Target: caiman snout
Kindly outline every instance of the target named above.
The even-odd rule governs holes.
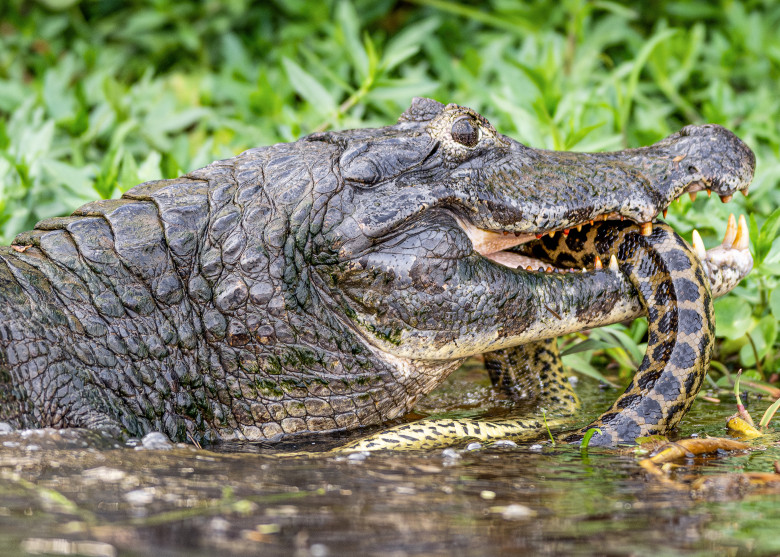
[[[740,191],[746,194],[755,170],[755,156],[748,146],[729,130],[721,126],[713,124],[698,125],[689,125],[656,145],[668,145],[672,159],[678,166],[672,170],[683,184],[686,180],[690,183],[684,186],[684,191],[693,194],[704,189],[729,198],[734,192]],[[684,192],[671,187],[672,199]]]
[[[615,213],[639,222],[648,222],[663,211],[677,198],[688,192],[694,200],[697,192],[704,190],[718,194],[724,202],[729,201],[734,193],[740,191],[746,194],[755,170],[755,156],[748,146],[729,130],[719,125],[708,124],[686,126],[676,133],[650,146],[594,156],[631,170],[643,184],[642,191],[626,196],[627,203]],[[637,187],[627,183],[628,190]]]
[[[718,125],[709,124],[687,127],[648,147],[601,153],[578,153],[535,150],[508,139],[510,144],[509,157],[499,167],[499,171],[483,170],[485,210],[470,219],[475,227],[495,232],[512,231],[516,233],[542,235],[558,230],[564,230],[598,220],[627,219],[643,225],[643,231],[649,234],[652,221],[666,210],[672,201],[686,193],[694,197],[698,191],[716,192],[725,203],[738,191],[746,193],[755,170],[755,156],[746,144],[730,131]]]

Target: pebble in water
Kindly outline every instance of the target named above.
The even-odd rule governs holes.
[[[168,437],[161,433],[157,432],[151,432],[143,437],[140,445],[135,447],[135,450],[169,450],[173,448],[173,446]]]
[[[508,440],[498,440],[498,441],[493,442],[492,447],[506,448],[515,447],[519,446],[514,441]]]
[[[503,508],[500,515],[507,520],[517,520],[525,518],[532,517],[536,515],[535,511],[528,507],[520,504],[510,504]]]
[[[155,489],[152,487],[148,488],[144,488],[138,489],[125,493],[124,497],[130,505],[141,506],[149,504],[154,500]]]
[[[361,462],[365,460],[369,456],[369,452],[365,451],[350,453],[347,457],[348,461],[357,462]]]

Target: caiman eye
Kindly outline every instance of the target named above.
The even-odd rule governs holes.
[[[454,122],[451,129],[451,137],[457,142],[468,147],[474,147],[479,141],[481,133],[479,126],[475,124],[472,118],[468,117],[462,117]]]

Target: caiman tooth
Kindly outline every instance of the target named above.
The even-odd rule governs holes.
[[[542,238],[544,234],[536,234],[536,239],[540,239]]]
[[[733,212],[728,219],[727,228],[721,245],[724,248],[730,248],[733,246],[737,233],[737,223]]]
[[[556,232],[557,231],[553,230],[549,232],[548,233],[549,237],[553,238],[555,236]]]
[[[746,197],[748,196],[748,189],[746,188],[742,190],[740,190],[742,194]]]
[[[528,265],[527,267],[526,265],[526,271],[533,271],[533,270],[532,266]]]
[[[552,272],[553,270],[551,266],[549,266],[544,270],[548,273]]]
[[[570,229],[567,228],[563,230],[563,234],[566,236],[568,236],[570,232]]]
[[[588,270],[584,267],[582,267],[582,273],[586,273],[587,271]]]
[[[689,195],[692,202],[695,201],[695,200],[697,196],[697,192],[690,192]]]
[[[578,225],[577,224],[576,228],[578,232],[581,232],[582,228],[582,224]]]
[[[597,270],[599,270],[603,268],[602,262],[601,261],[598,255],[595,256],[594,268]]]
[[[712,192],[710,188],[706,188],[707,196],[710,197],[711,197]]]
[[[652,233],[652,222],[645,222],[640,225],[641,229],[641,234],[644,236],[650,236]]]
[[[735,249],[744,250],[748,249],[749,243],[749,231],[744,215],[740,215],[738,222],[737,231],[735,239],[732,247]]]
[[[514,231],[514,233],[515,237],[519,237],[522,233],[519,231]]]
[[[706,249],[700,235],[696,229],[694,229],[692,235],[692,246],[695,252],[701,261],[706,258]]]
[[[590,220],[589,223],[592,227],[594,224],[594,220]]]
[[[668,209],[664,209],[662,213],[663,213],[663,216],[665,220],[667,217]]]
[[[609,264],[609,270],[615,272],[619,270],[618,263],[615,255],[613,253],[610,257]]]
[[[731,200],[733,196],[731,195],[721,195],[720,198],[723,203],[727,203]]]

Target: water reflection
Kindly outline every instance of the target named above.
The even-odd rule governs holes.
[[[0,552],[99,555],[135,554],[178,555],[248,554],[279,555],[462,555],[521,554],[562,555],[765,554],[780,551],[776,530],[780,513],[780,495],[768,493],[717,502],[695,500],[687,491],[653,480],[638,467],[636,457],[592,450],[585,457],[575,448],[564,446],[534,448],[509,446],[349,457],[318,456],[292,458],[262,446],[229,446],[211,452],[180,445],[169,450],[133,450],[94,433],[58,432],[21,434],[17,432],[0,436]],[[506,408],[486,386],[466,373],[420,406],[423,412],[435,412],[466,400],[465,413],[481,407],[500,414]],[[685,465],[679,475],[739,471],[745,469],[769,471],[779,452],[775,444],[764,451]],[[720,433],[726,409],[698,403],[682,433]],[[586,412],[593,415],[615,395],[591,389],[585,394]]]

